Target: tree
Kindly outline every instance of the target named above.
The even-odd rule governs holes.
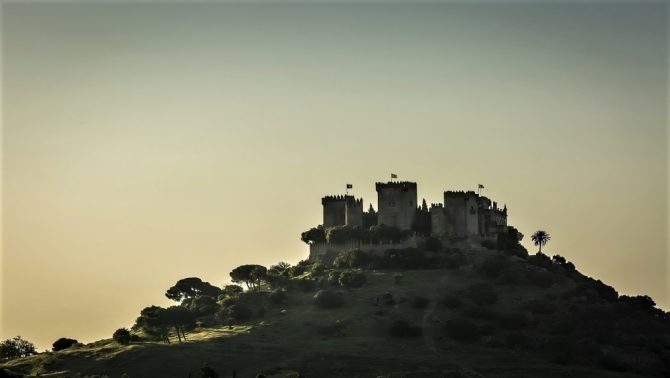
[[[345,267],[349,267],[354,268],[361,267],[369,264],[371,259],[369,254],[359,249],[353,249],[345,250],[339,253],[335,260],[334,259],[333,265],[339,268]]]
[[[130,343],[131,335],[129,330],[125,328],[120,328],[115,331],[112,337],[116,342],[122,345],[125,345]]]
[[[158,311],[158,318],[160,323],[173,327],[178,337],[180,343],[182,337],[186,341],[185,330],[194,328],[196,323],[196,318],[194,313],[180,306],[172,306]]]
[[[212,285],[207,282],[203,282],[200,278],[194,277],[190,278],[185,278],[180,280],[172,287],[167,290],[166,297],[172,300],[179,302],[186,298],[194,298],[200,295],[208,295],[216,298],[222,290],[217,287]]]
[[[136,320],[135,325],[131,328],[136,331],[142,331],[148,335],[159,338],[166,343],[170,343],[168,335],[169,327],[164,320],[160,313],[166,309],[156,306],[150,306],[142,310],[139,317]]]
[[[301,241],[307,244],[312,244],[316,242],[326,242],[326,233],[323,225],[319,225],[315,228],[312,228],[306,231],[301,234]]]
[[[60,338],[52,344],[52,350],[54,351],[58,351],[66,349],[72,346],[73,345],[78,343],[78,341],[74,339],[64,338]]]
[[[539,246],[539,252],[541,252],[541,248],[550,240],[550,237],[548,233],[542,230],[537,230],[531,237],[531,239],[534,243],[534,245]]]
[[[233,283],[244,283],[248,289],[255,289],[260,286],[261,281],[265,280],[267,276],[267,268],[259,265],[248,264],[250,265],[242,265],[234,269],[229,273]]]
[[[198,374],[198,378],[219,378],[220,376],[217,372],[206,363],[200,370]]]
[[[280,262],[278,263],[270,266],[268,270],[268,274],[275,275],[280,275],[285,272],[289,270],[292,266],[288,263],[284,262]],[[325,237],[324,235],[324,239],[325,241]]]
[[[17,336],[12,339],[8,339],[0,342],[0,359],[10,359],[24,357],[37,354],[34,344],[28,341],[23,339],[19,336]]]

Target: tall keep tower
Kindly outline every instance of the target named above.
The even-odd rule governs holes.
[[[417,199],[417,184],[414,182],[389,182],[385,183],[376,183],[376,190],[378,194],[378,224],[383,224],[390,227],[393,226],[403,230],[411,230],[416,219]]]

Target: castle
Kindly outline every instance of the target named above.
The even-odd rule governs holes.
[[[445,239],[452,237],[467,237],[471,239],[494,238],[500,233],[507,232],[507,207],[498,208],[497,203],[473,191],[444,191],[444,203],[434,203],[428,208],[425,204],[421,207],[417,200],[417,183],[413,182],[390,181],[385,183],[376,182],[377,202],[377,212],[371,206],[368,211],[363,211],[363,199],[348,194],[322,197],[323,213],[323,227],[327,229],[338,226],[347,226],[366,229],[377,224],[396,228],[402,231],[408,231],[413,236],[398,245],[362,245],[361,241],[352,240],[342,245],[333,245],[326,243],[310,243],[310,258],[323,260],[328,255],[332,257],[344,249],[357,248],[373,251],[394,248],[417,247],[421,240],[429,236]]]
[[[507,232],[507,208],[498,208],[497,203],[472,191],[444,191],[444,203],[431,204],[430,209],[422,209],[417,203],[417,184],[413,182],[393,182],[376,183],[378,212],[374,213],[364,213],[363,208],[363,200],[350,195],[328,196],[322,198],[323,212],[323,227],[328,228],[344,225],[354,227],[363,227],[365,218],[376,214],[376,220],[371,221],[375,224],[381,224],[391,227],[396,227],[401,230],[421,231],[417,224],[423,211],[430,225],[430,235],[423,231],[422,236],[433,236],[441,238],[452,236],[464,236],[477,235],[485,237],[494,237],[498,232]]]

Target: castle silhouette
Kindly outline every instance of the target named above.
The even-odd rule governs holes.
[[[367,229],[375,224],[411,231],[412,237],[400,244],[395,244],[397,248],[416,246],[424,238],[431,236],[439,238],[466,237],[473,239],[495,238],[498,233],[507,233],[507,207],[498,208],[496,202],[473,191],[444,191],[444,203],[432,203],[429,209],[425,204],[421,206],[417,201],[417,182],[391,181],[384,183],[375,183],[377,195],[377,212],[371,206],[368,211],[363,211],[363,199],[350,195],[342,195],[326,196],[322,198],[323,212],[323,227],[326,229],[338,226],[347,226]],[[331,245],[327,243],[315,243],[310,245],[310,258],[322,258],[327,254],[332,254],[344,249],[353,248],[363,248],[360,241],[353,240],[342,245]],[[377,249],[381,248],[369,244],[368,249]]]

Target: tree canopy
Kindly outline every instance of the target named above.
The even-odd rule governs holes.
[[[200,278],[194,277],[189,278],[185,278],[178,281],[175,285],[168,289],[165,295],[170,299],[178,302],[186,298],[193,298],[199,295],[208,295],[214,297],[218,296],[222,290],[217,287],[212,285],[207,282],[203,282]]]
[[[301,234],[301,241],[307,244],[312,244],[316,242],[326,242],[326,233],[323,225],[318,225],[317,227],[309,229]]]
[[[28,341],[21,338],[20,336],[13,337],[15,338],[5,340],[0,343],[0,359],[10,359],[24,357],[37,354],[34,344]]]
[[[537,230],[531,237],[531,239],[534,243],[534,245],[539,246],[539,252],[541,252],[541,248],[550,240],[550,236],[547,232],[542,230]]]
[[[248,288],[253,289],[257,289],[260,287],[261,283],[265,281],[267,276],[267,268],[260,265],[251,264],[247,265],[242,265],[234,269],[229,273],[233,283],[244,283]]]

